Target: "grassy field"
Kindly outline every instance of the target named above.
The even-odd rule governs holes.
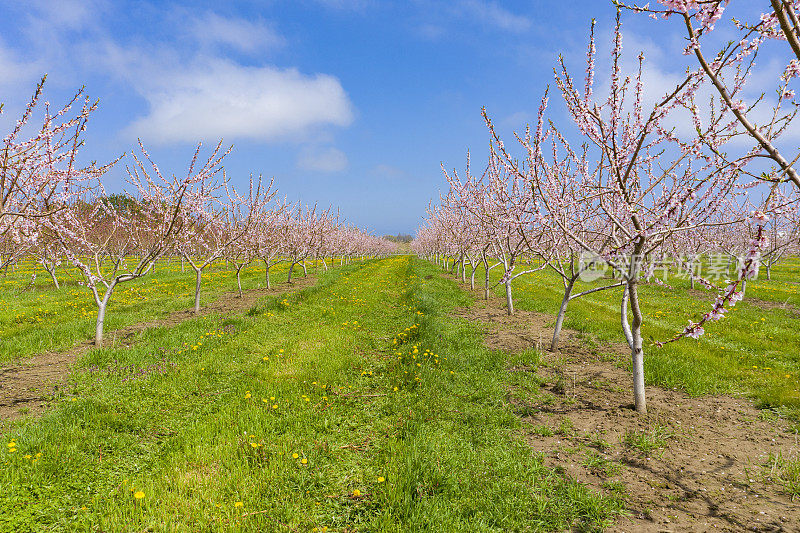
[[[97,308],[88,289],[80,285],[73,271],[62,267],[57,270],[61,290],[55,290],[49,276],[42,267],[31,261],[26,261],[0,279],[0,363],[51,350],[64,350],[76,342],[94,338]],[[173,311],[191,308],[193,304],[195,276],[188,264],[182,273],[180,260],[159,263],[155,273],[119,286],[111,298],[106,318],[106,332],[140,322],[162,318]],[[235,271],[225,267],[225,262],[221,261],[204,271],[200,305],[206,305],[224,294],[237,290]],[[262,263],[255,263],[242,271],[242,290],[267,287]],[[270,279],[274,287],[286,281],[288,265],[283,263],[271,268]],[[323,268],[308,261],[312,273]],[[295,275],[302,274],[302,268],[295,267]],[[36,272],[35,282],[31,285],[31,277]]]
[[[773,267],[772,280],[761,278],[748,284],[744,301],[737,304],[724,319],[706,326],[706,333],[699,340],[687,339],[658,348],[651,342],[666,340],[682,329],[690,318],[696,320],[712,306],[716,293],[701,289],[690,291],[687,279],[667,278],[670,289],[652,283],[643,285],[639,291],[644,316],[643,337],[650,340],[645,347],[645,377],[648,383],[670,388],[684,389],[692,395],[723,394],[745,395],[754,399],[758,405],[777,415],[787,416],[796,423],[800,422],[800,334],[800,259],[794,258]],[[598,339],[625,343],[619,319],[621,288],[588,295],[570,302],[564,326],[584,332]],[[561,279],[550,270],[519,277],[512,284],[516,308],[556,315],[563,295]],[[597,285],[578,282],[575,293]],[[490,271],[493,285],[502,273],[496,268]],[[496,297],[504,297],[504,286],[497,286],[494,291]],[[483,269],[479,269],[475,280],[483,280]]]
[[[596,492],[550,468],[524,442],[522,424],[505,400],[512,364],[536,364],[539,356],[531,350],[514,356],[484,348],[478,326],[449,315],[450,310],[472,300],[455,283],[437,276],[438,268],[407,256],[319,271],[318,285],[288,295],[264,298],[240,316],[209,316],[140,333],[131,348],[92,349],[79,362],[66,390],[47,414],[4,423],[0,478],[0,529],[11,531],[353,531],[487,531],[597,529],[612,522],[624,505],[617,495]],[[91,316],[71,320],[61,315],[90,308],[76,293],[71,303],[45,288],[25,292],[18,285],[2,312],[5,359],[65,345],[91,332]],[[171,271],[127,288],[139,290],[119,299],[109,328],[189,305],[191,276],[175,272]],[[519,293],[524,305],[549,305],[536,294],[545,291],[531,278]],[[576,305],[570,323],[597,329],[585,317],[607,304],[601,299],[581,313]],[[207,288],[206,297],[235,287],[231,273],[211,273],[226,281]],[[56,340],[29,341],[46,326]],[[261,272],[244,277],[249,288],[257,284]],[[28,318],[7,330],[21,312]],[[71,295],[80,289],[68,286],[59,292]]]

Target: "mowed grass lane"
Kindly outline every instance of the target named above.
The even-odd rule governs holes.
[[[509,379],[507,354],[485,349],[476,326],[448,315],[452,307],[471,301],[454,282],[440,278],[434,266],[408,256],[337,268],[321,276],[318,285],[287,296],[266,299],[242,316],[197,318],[171,328],[147,329],[130,349],[93,350],[84,357],[72,379],[78,395],[64,398],[42,419],[21,419],[5,429],[0,477],[0,530],[27,531],[345,531],[487,531],[592,529],[613,520],[623,504],[616,498],[596,493],[546,467],[524,442],[520,423],[505,401]],[[533,352],[514,356],[516,364],[538,360]]]
[[[748,284],[745,299],[728,312],[723,320],[706,324],[704,335],[698,340],[686,339],[658,348],[653,342],[669,339],[686,326],[689,319],[697,320],[710,309],[716,296],[715,291],[689,290],[688,281],[674,276],[667,278],[668,287],[644,283],[640,288],[640,302],[644,318],[642,330],[645,341],[645,379],[650,384],[682,389],[693,395],[714,394],[746,395],[754,399],[759,407],[772,409],[775,414],[789,417],[800,431],[800,296],[800,259],[790,258],[773,267],[772,281],[762,277]],[[621,287],[587,295],[570,302],[564,326],[584,332],[597,339],[625,343],[620,322]],[[562,280],[553,272],[546,270],[518,278],[512,285],[516,308],[551,314],[555,317],[563,296]],[[575,293],[610,281],[606,279],[591,283],[577,282]],[[501,274],[499,267],[490,271],[491,284],[496,284]],[[482,286],[484,273],[482,267],[476,274],[476,285]],[[505,298],[503,285],[494,289],[494,297]],[[619,364],[630,365],[628,357],[621,359]]]
[[[57,269],[61,289],[56,289],[44,269],[32,261],[25,261],[0,277],[0,363],[7,363],[47,351],[58,351],[68,349],[77,342],[94,339],[97,307],[89,290],[80,285],[76,270],[63,267]],[[195,278],[194,272],[187,264],[182,272],[180,260],[160,261],[153,272],[139,279],[118,285],[110,300],[105,322],[106,342],[113,342],[113,330],[141,322],[163,318],[173,311],[189,309],[193,306]],[[225,266],[222,260],[204,271],[201,292],[201,306],[207,306],[226,293],[230,294],[237,290],[235,271]],[[250,290],[266,287],[265,269],[262,262],[255,262],[242,270],[242,290]],[[284,290],[289,265],[282,263],[270,269],[270,278],[273,289]],[[309,261],[310,273],[321,270],[321,266]],[[302,274],[302,267],[295,267],[295,275]],[[30,284],[35,272],[35,282]]]

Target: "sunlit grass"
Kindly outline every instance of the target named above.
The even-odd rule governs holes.
[[[4,276],[0,275],[0,363],[46,351],[65,349],[80,341],[89,340],[94,337],[97,308],[89,291],[78,283],[73,270],[60,266],[58,271],[61,288],[56,290],[45,271],[33,261],[25,261]],[[160,261],[154,272],[142,278],[119,286],[111,298],[105,326],[108,341],[114,340],[112,330],[137,323],[162,318],[174,311],[192,308],[194,295],[194,273],[188,265],[182,273],[180,261],[174,259],[170,262]],[[201,306],[207,305],[223,294],[237,291],[235,272],[220,261],[204,274],[201,295]],[[266,287],[265,271],[260,263],[254,263],[242,271],[242,284],[244,290]],[[270,277],[273,288],[280,288],[286,280],[287,265],[281,264],[271,268]],[[322,269],[310,261],[311,273]],[[30,280],[35,271],[37,275],[35,283],[31,285]]]
[[[545,466],[522,438],[522,423],[505,402],[508,385],[508,354],[485,349],[478,326],[450,316],[451,309],[470,300],[453,282],[435,276],[435,267],[407,256],[337,268],[320,275],[319,285],[290,294],[263,298],[251,311],[240,315],[199,317],[170,328],[144,330],[130,348],[93,349],[82,358],[67,390],[42,419],[23,419],[6,426],[4,438],[14,451],[0,450],[0,530],[300,531],[426,531],[593,530],[611,522],[622,506],[619,496],[600,494]],[[535,353],[523,363],[537,365]]]
[[[711,307],[717,293],[701,290],[690,291],[687,279],[667,278],[668,288],[653,284],[643,284],[640,289],[641,306],[644,315],[643,334],[645,341],[645,377],[648,382],[670,388],[681,388],[694,395],[727,393],[751,395],[761,407],[777,407],[795,420],[800,420],[800,336],[797,331],[800,320],[800,300],[800,276],[800,259],[792,258],[773,267],[772,280],[759,279],[748,284],[745,301],[738,303],[722,321],[706,324],[706,333],[699,340],[685,339],[659,348],[652,342],[666,340],[683,329],[689,319],[696,320]],[[570,302],[564,326],[588,333],[601,340],[624,343],[620,320],[621,288],[588,295]],[[555,315],[563,295],[560,278],[547,270],[518,278],[514,283],[515,307]],[[578,292],[596,285],[579,282],[574,291]],[[495,268],[491,273],[492,284],[496,283],[501,273]],[[504,297],[503,286],[495,288],[494,297]],[[481,269],[475,278],[483,280]],[[777,307],[763,302],[781,303]],[[627,365],[627,358],[623,357],[620,362]],[[748,302],[748,298],[760,300]]]

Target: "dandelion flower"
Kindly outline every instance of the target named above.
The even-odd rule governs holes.
[[[236,501],[234,505],[235,508],[239,508],[243,507],[243,502],[239,501]]]
[[[134,494],[134,498],[138,500],[142,499],[145,495],[143,491],[136,491]]]
[[[297,453],[293,453],[292,456],[293,459],[295,459],[299,458],[299,454]]]
[[[356,489],[352,492],[353,497],[360,497],[361,495],[361,494],[360,490]]]
[[[302,460],[301,458],[301,463],[303,464],[307,464],[308,462],[307,458],[303,458]]]
[[[383,483],[385,480],[386,479],[382,476],[379,476],[377,479],[378,483]]]

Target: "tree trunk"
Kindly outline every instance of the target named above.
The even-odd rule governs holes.
[[[765,262],[766,272],[766,278],[768,281],[771,280],[771,265],[768,261],[766,264]]]
[[[628,308],[628,301],[629,297],[628,288],[626,284],[624,287],[622,300],[621,303],[621,324],[626,341],[628,345],[631,350],[633,349],[633,341],[627,314]]]
[[[103,341],[104,323],[108,302],[115,288],[116,282],[114,282],[107,289],[102,299],[98,305],[98,313],[96,321],[96,327],[95,346],[99,348],[102,347]]]
[[[238,291],[238,297],[241,298],[242,296],[242,291],[240,275],[241,269],[243,267],[238,267],[236,270],[237,283]]]
[[[185,271],[185,259],[182,255],[181,257],[181,272],[184,273]]]
[[[485,301],[489,299],[489,278],[490,272],[487,259],[484,255],[483,260],[485,271],[485,278],[484,297]]]
[[[106,303],[102,303],[98,308],[98,313],[96,323],[96,327],[95,346],[99,348],[102,347],[103,341],[103,335],[104,323],[105,315],[107,307]]]
[[[505,282],[506,291],[507,309],[507,315],[513,315],[514,310],[513,303],[511,288],[511,281],[509,280]]]
[[[461,262],[461,281],[462,283],[466,283],[466,277],[465,268],[466,264],[465,261],[465,257],[466,256],[462,255]]]
[[[196,285],[195,289],[196,289],[194,305],[194,310],[193,310],[195,314],[199,314],[200,310],[200,295],[201,285],[202,269],[196,271]]]
[[[291,283],[292,276],[294,265],[295,267],[295,262],[291,263],[288,275],[287,283]]]
[[[55,267],[51,268],[53,269],[47,268],[45,265],[45,268],[50,275],[51,278],[56,289],[60,289],[59,283],[55,274]]]
[[[475,262],[471,262],[471,283],[470,281],[471,286],[471,290],[475,291],[475,276],[478,264],[476,260]]]
[[[550,348],[551,353],[557,351],[560,334],[565,316],[569,300],[576,278],[573,278],[568,282],[557,317],[555,324],[554,332]]]
[[[270,267],[269,262],[265,262],[266,271],[265,276],[267,285],[267,289],[271,289],[270,280]]]
[[[326,272],[328,271],[328,267],[326,262],[323,256],[322,261],[322,263],[324,268],[324,272]]]
[[[302,267],[304,272],[304,277],[307,277],[307,270],[305,260],[303,260],[301,264]]]
[[[643,243],[638,243],[631,258],[631,263],[627,282],[632,316],[632,326],[631,330],[632,344],[632,357],[635,409],[640,414],[647,414],[644,379],[643,354],[641,330],[642,316],[639,304],[637,287],[641,261],[640,253]]]

